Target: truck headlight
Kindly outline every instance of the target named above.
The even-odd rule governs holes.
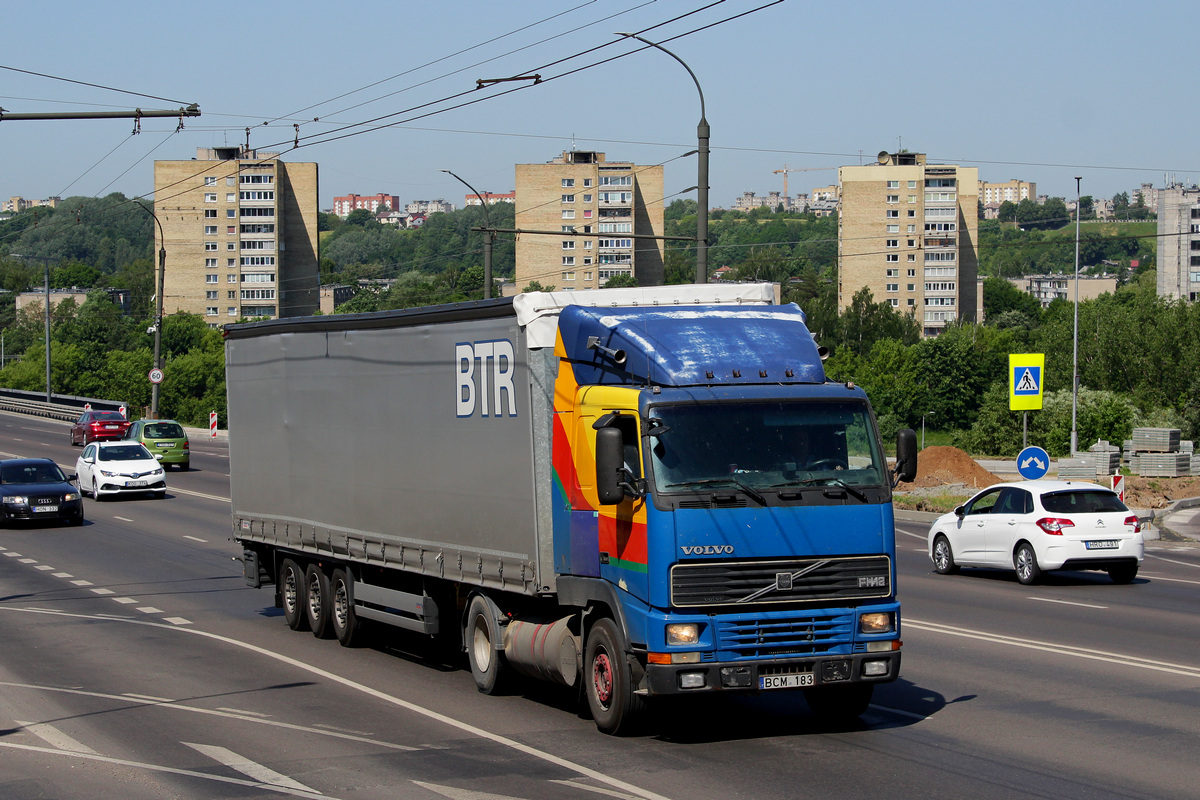
[[[698,638],[699,626],[695,623],[672,623],[665,626],[667,645],[694,645],[698,643]]]
[[[860,624],[860,632],[866,634],[877,634],[890,632],[894,629],[892,615],[890,612],[873,612],[861,614],[859,618]]]

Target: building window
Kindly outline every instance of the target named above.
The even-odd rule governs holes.
[[[909,180],[907,184],[907,188],[912,189],[918,188],[917,187],[917,181],[915,180]]]
[[[910,292],[915,291],[915,284],[911,283],[910,283],[906,285],[907,289],[906,290]]]
[[[886,189],[894,189],[899,188],[899,180],[887,180],[886,183]]]
[[[215,290],[207,290],[206,293],[206,300],[216,300],[218,292]]]
[[[886,195],[886,202],[890,204],[894,204],[899,202],[899,195]]]
[[[592,202],[593,198],[593,195],[589,194],[584,194],[583,197],[583,202],[588,203]]]
[[[275,273],[247,273],[242,275],[241,279],[243,283],[275,283]]]
[[[592,218],[594,212],[590,209],[585,209],[583,212],[583,216],[585,219],[588,218]]]
[[[952,297],[934,297],[932,298],[925,298],[925,306],[956,306],[956,298]]]
[[[915,233],[916,231],[916,225],[914,224],[909,224],[907,227],[907,232],[910,233]]]
[[[561,273],[562,280],[567,281],[575,281],[575,273],[572,271],[565,271]]]
[[[218,249],[217,243],[213,242],[205,242],[205,251],[214,251]]]
[[[228,208],[226,211],[226,218],[234,218],[236,214],[236,209]]]
[[[898,307],[899,305],[899,299],[897,298],[893,298],[889,299],[889,304],[893,307]]]
[[[204,235],[217,235],[217,226],[204,226]]]
[[[589,178],[583,178],[583,187],[586,188],[593,186],[593,179]]]
[[[204,198],[205,202],[217,202],[217,193],[205,193]]]
[[[886,286],[886,292],[898,292],[899,288],[899,285],[895,283],[887,283]]]
[[[226,203],[232,203],[236,202],[237,195],[234,193],[226,193]]]
[[[951,292],[955,291],[956,283],[952,282],[927,282],[924,284],[926,292]]]
[[[273,184],[274,180],[274,176],[269,174],[243,174],[240,179],[240,184]]]
[[[227,292],[227,299],[237,299],[237,290],[232,290]]]
[[[206,283],[213,284],[218,283],[219,276],[216,274],[206,274]]]
[[[910,277],[915,277],[916,273],[916,270],[911,268],[907,270],[907,276]]]
[[[886,269],[886,277],[890,278],[894,277],[898,277],[898,269]]]
[[[916,240],[914,239],[907,239],[907,247],[911,248],[916,247]]]
[[[237,311],[236,307],[228,307],[227,314],[231,317],[237,317]]]
[[[951,262],[956,261],[956,253],[952,251],[946,252],[931,252],[927,251],[924,255],[924,260],[926,263],[943,261],[944,262]]]
[[[593,259],[590,257],[584,257],[583,260],[583,264],[586,265],[590,265],[593,263]]]
[[[217,184],[217,178],[214,176],[206,176],[204,179],[204,186],[212,186]]]
[[[893,263],[898,262],[899,259],[898,254],[886,254],[886,261],[889,263]]]
[[[627,249],[632,247],[632,239],[600,239],[598,246],[602,248],[623,248]]]
[[[562,243],[562,250],[568,250],[575,249],[575,244],[576,244],[574,240],[563,240]]]
[[[916,260],[916,255],[915,253],[912,253],[908,254],[907,259],[910,262],[915,262]]]
[[[917,203],[917,199],[916,195],[908,195],[908,203],[913,204]]]
[[[886,210],[886,217],[890,219],[899,217],[899,210]]]
[[[235,186],[236,181],[234,176],[227,176],[225,180],[225,185],[230,186]]]
[[[953,192],[937,192],[925,191],[925,203],[952,202],[956,202],[956,194]]]
[[[575,266],[575,256],[563,256],[562,259],[562,266]]]
[[[227,283],[237,283],[239,275],[235,274],[228,274],[227,277]]]
[[[924,181],[927,188],[931,187],[940,188],[952,188],[956,186],[956,178],[928,178]]]
[[[899,224],[890,224],[886,226],[886,233],[899,233]]]
[[[561,213],[561,219],[575,219],[575,211],[572,209],[564,209]]]
[[[227,250],[235,250],[236,248],[236,243],[234,242],[227,242]]]
[[[217,258],[205,258],[205,266],[208,268],[217,268]]]
[[[232,268],[236,266],[236,259],[232,258],[227,258],[227,267]]]
[[[891,248],[896,248],[899,246],[898,239],[886,239],[886,247]]]
[[[588,271],[584,273],[584,280],[589,281],[593,280],[592,279],[592,271]]]
[[[206,316],[216,316],[220,313],[217,307],[206,307]]]
[[[561,203],[575,203],[575,194],[561,194]]]
[[[240,209],[240,217],[244,218],[251,217],[274,217],[275,212],[273,207],[249,207]],[[229,216],[233,216],[233,210],[231,209],[227,212]]]
[[[911,218],[915,217],[916,215],[915,209],[909,209],[907,215],[910,219]]]
[[[239,194],[240,199],[244,201],[274,201],[276,192],[268,190],[256,190],[254,191],[241,191]],[[232,194],[228,196],[232,199]]]
[[[252,289],[241,289],[241,300],[272,300],[276,299],[276,290],[272,289],[258,288]]]
[[[561,188],[573,188],[575,185],[575,179],[571,178],[563,178],[561,181]]]
[[[204,218],[217,218],[217,211],[214,209],[206,209],[204,212]]]
[[[594,242],[591,240],[586,240],[583,245],[583,249],[588,250],[592,249]]]
[[[241,233],[254,234],[261,234],[263,233],[270,234],[275,232],[275,225],[271,223],[253,223],[251,224],[241,224],[240,229]],[[229,230],[230,234],[236,231],[232,226]]]
[[[242,240],[240,243],[240,249],[244,251],[249,250],[275,250],[275,240]]]

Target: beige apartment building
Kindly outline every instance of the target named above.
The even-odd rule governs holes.
[[[1036,183],[1023,181],[1016,179],[1012,179],[1007,182],[1001,183],[994,183],[983,181],[978,182],[979,192],[978,196],[980,201],[986,205],[993,204],[998,205],[1007,201],[1018,203],[1023,200],[1028,199],[1037,202]]]
[[[640,166],[629,162],[607,162],[605,152],[569,151],[545,164],[516,164],[516,228],[527,232],[519,234],[516,243],[516,287],[521,290],[532,281],[562,290],[598,289],[617,275],[633,275],[640,285],[659,285],[664,279],[663,240],[637,237],[664,235],[663,166]]]
[[[319,277],[317,251],[318,171],[316,163],[284,163],[276,154],[232,148],[198,148],[194,161],[155,161],[155,213],[162,228],[166,252],[164,314],[182,311],[201,315],[214,327],[243,318],[267,318],[310,315],[319,309]],[[155,251],[162,242],[156,230]]]
[[[1175,183],[1157,193],[1157,224],[1158,234],[1157,257],[1157,294],[1161,297],[1194,301],[1200,300],[1200,187]]]
[[[864,287],[869,288],[875,302],[886,302],[898,310],[915,314],[925,336],[935,336],[953,319],[977,320],[977,235],[978,169],[927,163],[924,153],[880,153],[877,164],[839,168],[840,206],[838,233],[839,259],[838,310],[848,309],[854,295]]]

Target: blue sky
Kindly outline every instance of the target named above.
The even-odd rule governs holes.
[[[511,191],[515,163],[546,162],[572,146],[643,164],[665,163],[668,196],[694,185],[698,93],[683,67],[661,52],[649,50],[579,70],[636,48],[613,33],[630,30],[660,42],[711,25],[665,44],[691,66],[703,89],[712,136],[711,205],[729,207],[741,192],[782,190],[782,167],[806,169],[789,176],[790,194],[836,182],[836,168],[902,146],[940,162],[978,166],[983,180],[1033,179],[1042,194],[1074,197],[1074,175],[1083,176],[1083,193],[1105,197],[1169,177],[1191,183],[1199,179],[1193,7],[1180,3],[939,3],[783,2],[724,23],[771,0],[653,0],[329,3],[315,2],[102,3],[61,0],[6,7],[1,65],[166,98],[172,103],[0,69],[0,106],[11,112],[172,108],[195,101],[204,113],[176,133],[174,120],[144,120],[137,136],[130,121],[0,121],[0,196],[151,194],[154,159],[189,159],[197,148],[243,143],[284,151],[284,160],[320,163],[320,207],[328,208],[334,195],[390,193],[403,200],[444,198],[461,206],[465,190],[438,169],[454,170],[481,191]],[[512,82],[477,91],[475,81],[531,73],[540,72],[544,83]],[[344,127],[388,115],[386,128]],[[302,147],[289,153],[299,122]],[[606,44],[588,55],[553,63]]]

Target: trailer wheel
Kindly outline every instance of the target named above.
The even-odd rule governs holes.
[[[615,734],[627,730],[645,709],[645,699],[634,694],[631,676],[626,657],[619,646],[620,636],[612,619],[601,618],[591,627],[587,638],[583,676],[588,705],[597,727],[602,733]]]
[[[297,631],[308,629],[308,622],[304,609],[305,579],[304,571],[293,559],[285,559],[281,565],[279,584],[285,619],[290,629]]]
[[[346,570],[339,568],[334,570],[330,581],[331,591],[331,622],[335,636],[343,647],[354,647],[361,643],[360,622],[355,612],[352,591],[353,579]]]
[[[501,653],[495,647],[501,636],[491,605],[485,597],[476,594],[469,605],[464,640],[472,674],[478,689],[481,693],[493,695],[502,693],[510,670]]]
[[[318,565],[310,565],[307,570],[305,580],[306,591],[305,595],[306,601],[304,605],[308,623],[314,636],[321,639],[330,638],[333,632],[331,622],[331,603],[329,579]]]

